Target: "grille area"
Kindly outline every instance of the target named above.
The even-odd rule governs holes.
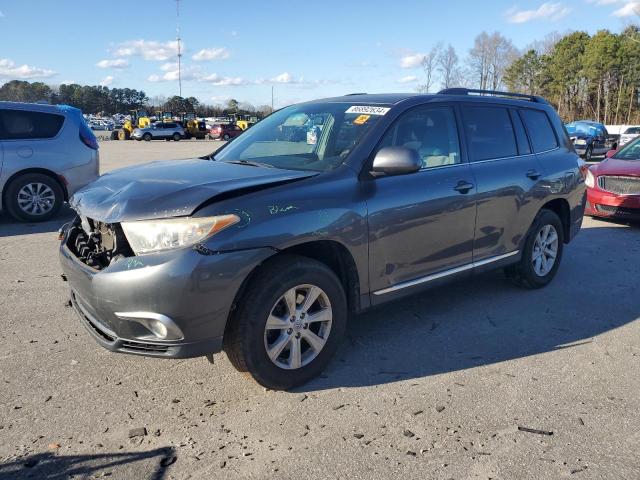
[[[169,346],[151,344],[147,343],[127,341],[122,341],[121,345],[122,349],[139,352],[165,353],[168,351]]]
[[[640,218],[640,209],[634,209],[623,207],[610,206],[606,205],[601,205],[599,203],[596,207],[596,211],[606,214],[610,215],[614,215],[619,217],[630,218]]]
[[[621,195],[640,195],[640,177],[622,176],[612,176],[604,175],[599,177],[598,178],[598,185],[602,190]]]

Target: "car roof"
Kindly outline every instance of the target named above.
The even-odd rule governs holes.
[[[67,105],[60,104],[54,105],[43,103],[9,102],[11,101],[0,101],[0,108],[25,110],[28,111],[35,111],[49,113],[56,113],[60,114],[69,113],[73,113],[81,115],[81,111],[74,107]]]
[[[357,93],[334,97],[314,100],[306,103],[310,104],[323,103],[348,103],[378,105],[395,105],[405,101],[412,100],[412,103],[421,103],[420,100],[427,101],[457,101],[487,103],[498,103],[516,106],[546,106],[549,104],[539,97],[522,98],[506,96],[506,91],[503,96],[490,94],[485,95],[469,94],[462,93],[464,89],[450,89],[451,93],[442,92],[429,94],[419,93],[381,93],[377,94]],[[456,90],[460,90],[460,93],[452,93]]]

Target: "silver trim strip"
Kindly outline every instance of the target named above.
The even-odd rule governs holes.
[[[149,330],[154,335],[154,339],[163,340],[181,340],[185,337],[180,329],[170,317],[154,312],[137,311],[133,312],[114,312],[114,315],[119,318],[125,320],[130,320],[139,323]],[[162,324],[166,329],[166,335],[162,336],[151,328],[151,320]],[[146,340],[150,337],[146,336],[144,337],[140,337],[140,339]]]
[[[406,288],[425,283],[448,276],[492,263],[515,255],[519,253],[519,249],[505,254],[481,260],[440,272],[397,284],[390,287],[373,292],[376,295],[382,295]]]

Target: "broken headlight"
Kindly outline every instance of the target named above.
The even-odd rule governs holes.
[[[225,228],[239,222],[239,217],[232,214],[219,216],[194,218],[195,217],[185,217],[157,220],[149,220],[126,222],[122,222],[121,226],[130,245],[136,255],[189,246],[219,232]]]

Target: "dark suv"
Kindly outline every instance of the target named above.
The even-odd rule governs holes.
[[[586,200],[582,166],[556,112],[543,98],[496,92],[449,89],[433,95],[350,95],[291,106],[277,111],[211,155],[200,159],[160,162],[123,169],[105,175],[73,196],[70,202],[79,216],[62,230],[60,258],[76,312],[95,340],[109,350],[164,358],[209,357],[223,349],[237,369],[249,372],[260,384],[279,390],[304,383],[325,368],[342,338],[349,315],[447,281],[489,269],[503,268],[510,279],[526,288],[544,287],[555,277],[565,246],[580,230]],[[307,129],[304,135],[288,135],[285,126]]]

